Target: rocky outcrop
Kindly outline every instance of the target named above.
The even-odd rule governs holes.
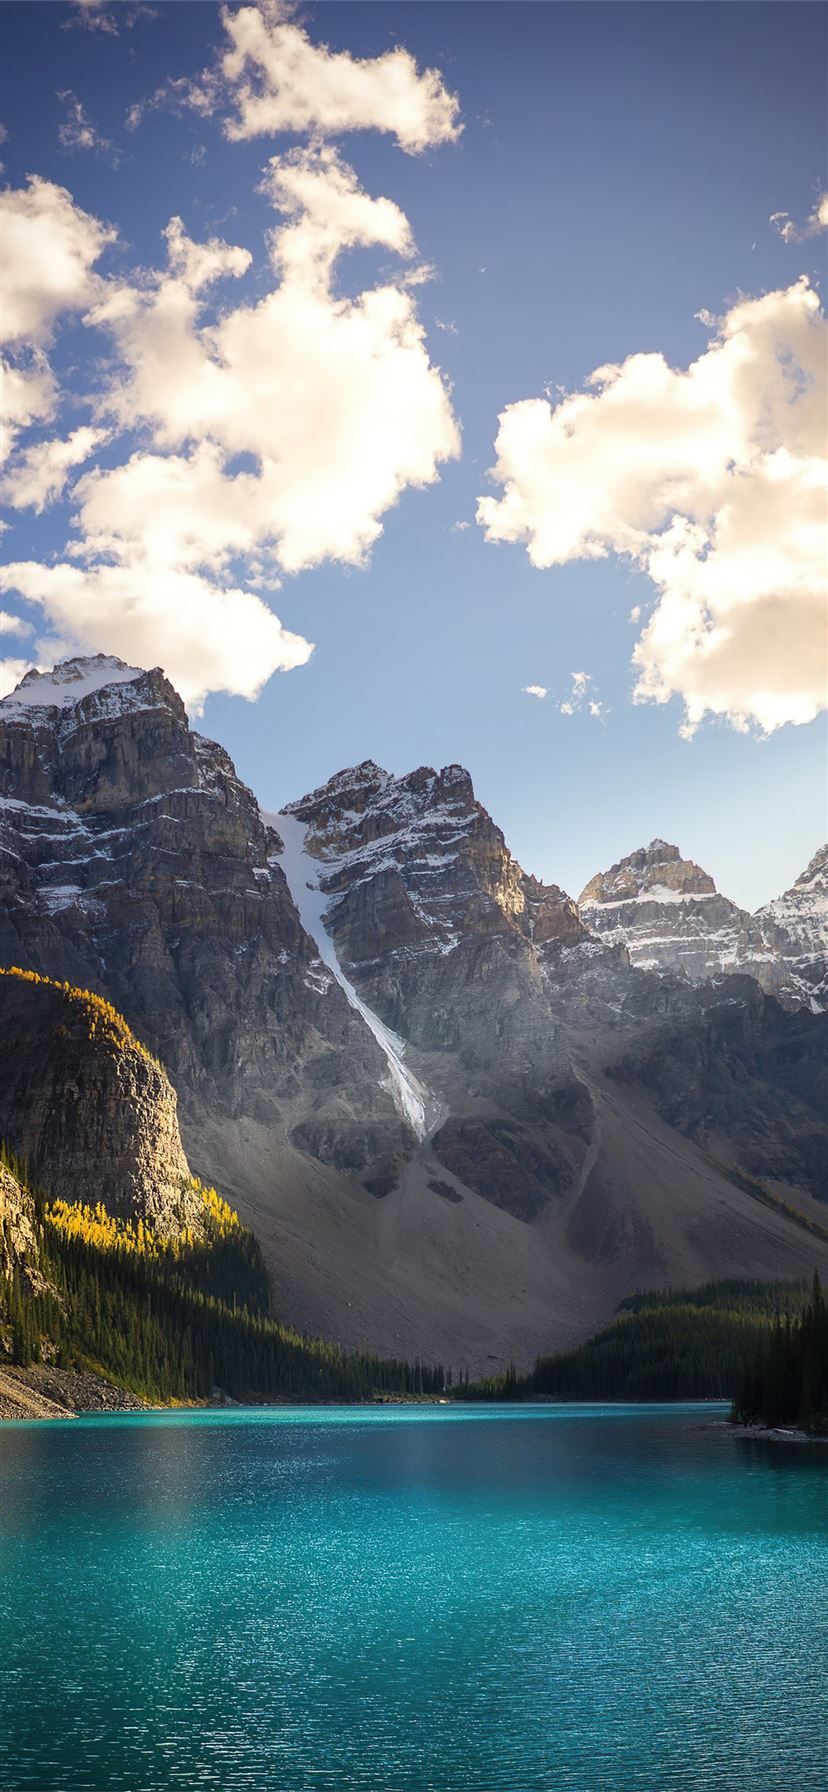
[[[578,907],[582,921],[603,942],[625,948],[633,964],[643,969],[682,976],[694,982],[741,972],[756,978],[763,988],[795,1007],[800,999],[792,989],[786,968],[759,921],[718,892],[712,878],[695,862],[683,859],[677,846],[656,839],[590,880],[581,894]]]
[[[201,1229],[204,1209],[194,1188],[179,1134],[176,1095],[163,1068],[132,1035],[120,1015],[99,997],[22,972],[4,970],[0,972],[0,1138],[27,1167],[28,1180],[51,1196],[92,1205],[101,1200],[114,1216],[144,1219],[160,1236],[174,1236],[186,1226]]]
[[[796,1000],[816,1011],[828,1011],[828,845],[823,845],[814,855],[807,867],[789,890],[759,910],[755,917],[764,937],[784,965],[790,1001]]]

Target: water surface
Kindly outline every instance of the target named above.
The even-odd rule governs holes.
[[[828,1451],[748,1445],[710,1428],[715,1408],[598,1407],[318,1409],[98,1416],[58,1423],[0,1425],[0,1571],[2,1578],[0,1785],[8,1792],[557,1792],[827,1792],[828,1772]]]

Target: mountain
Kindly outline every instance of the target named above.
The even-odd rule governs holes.
[[[683,860],[678,847],[657,838],[591,879],[581,894],[578,907],[584,925],[605,942],[625,947],[633,964],[646,969],[677,974],[696,981],[737,973],[748,974],[789,1009],[806,1005],[817,1011],[828,1006],[828,847],[823,847],[790,891],[752,916],[718,892],[712,878],[692,860]]]
[[[259,1238],[270,1268],[277,1313],[293,1325],[352,1347],[488,1370],[582,1341],[636,1287],[698,1284],[715,1276],[798,1277],[828,1266],[828,1216],[821,1165],[828,1137],[823,1075],[828,1016],[784,1011],[747,976],[702,983],[637,967],[624,941],[594,933],[565,892],[525,874],[458,765],[396,777],[365,761],[274,814],[263,814],[222,749],[190,729],[182,703],[164,676],[100,656],[31,675],[0,707],[0,961],[80,986],[112,1002],[167,1072],[178,1096],[183,1149],[196,1174],[219,1187]]]
[[[756,918],[764,935],[783,962],[790,983],[813,1010],[828,1010],[828,844],[817,851],[807,867],[789,890],[758,911]]]

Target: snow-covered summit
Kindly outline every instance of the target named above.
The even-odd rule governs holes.
[[[1,701],[6,716],[17,710],[40,709],[69,709],[90,695],[103,689],[129,683],[145,676],[143,669],[130,666],[115,656],[101,653],[93,656],[76,656],[59,662],[49,673],[33,668],[26,673],[20,684]]]

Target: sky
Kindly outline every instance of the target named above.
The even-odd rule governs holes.
[[[591,876],[656,835],[676,843],[750,909],[792,883],[826,835],[825,450],[825,11],[812,5],[453,3],[291,6],[48,0],[2,7],[9,65],[2,120],[5,408],[3,649],[7,681],[73,651],[115,651],[132,664],[164,666],[201,730],[222,742],[265,808],[272,809],[368,757],[394,772],[461,762],[524,868],[577,894]]]

